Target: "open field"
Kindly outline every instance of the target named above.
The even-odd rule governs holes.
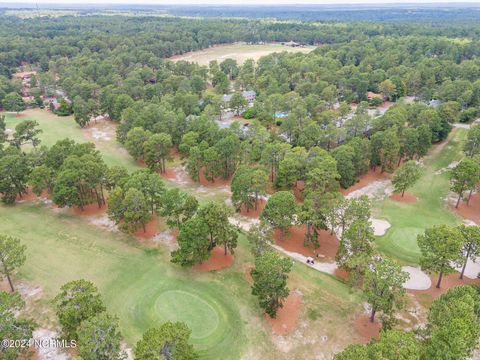
[[[141,247],[133,237],[116,232],[109,232],[87,222],[84,217],[77,217],[61,211],[55,211],[41,204],[34,204],[26,202],[12,207],[0,206],[0,232],[19,236],[27,246],[27,261],[16,279],[43,288],[42,297],[30,307],[29,312],[42,327],[55,328],[57,324],[49,302],[62,284],[68,281],[83,278],[93,281],[99,288],[109,310],[120,318],[121,331],[131,347],[146,329],[166,320],[183,320],[192,328],[192,341],[205,359],[239,359],[244,351],[251,354],[253,359],[281,359],[291,359],[294,354],[312,355],[310,346],[305,346],[304,337],[326,346],[321,351],[327,355],[339,350],[358,337],[350,324],[359,310],[359,294],[331,276],[321,274],[301,264],[296,265],[290,277],[290,287],[299,289],[303,295],[304,308],[299,329],[300,335],[288,337],[284,340],[290,344],[287,350],[276,345],[256,300],[250,293],[250,287],[244,275],[244,264],[253,262],[244,238],[240,237],[240,245],[235,254],[235,262],[231,268],[215,273],[198,273],[190,269],[183,269],[169,262],[169,254],[163,247],[147,248]]]
[[[262,44],[264,45],[238,43],[237,44],[221,45],[211,47],[207,49],[191,52],[169,58],[171,60],[176,61],[183,60],[197,63],[200,65],[208,65],[210,61],[215,60],[220,62],[228,58],[234,59],[241,65],[245,60],[250,59],[258,60],[261,57],[272,53],[285,51],[290,52],[298,52],[307,53],[317,48],[313,46],[299,47],[292,47],[279,44]]]
[[[461,223],[461,219],[448,208],[445,199],[449,193],[449,180],[447,171],[438,174],[439,170],[444,169],[455,160],[459,160],[463,157],[462,152],[462,146],[468,132],[464,129],[453,129],[446,143],[434,146],[429,156],[425,157],[422,178],[408,191],[416,196],[418,200],[410,203],[401,203],[388,198],[375,205],[375,217],[388,220],[392,226],[383,237],[378,238],[377,242],[381,250],[391,256],[409,264],[417,264],[420,255],[416,240],[418,234],[423,233],[425,229],[436,224],[446,224],[453,225]]]
[[[95,143],[97,149],[102,153],[105,163],[110,166],[116,165],[120,165],[124,166],[130,170],[133,170],[139,167],[120,144],[117,143],[115,137],[115,129],[112,124],[107,130],[104,123],[99,126],[103,127],[94,132],[93,129],[95,125],[93,121],[90,128],[82,129],[75,123],[73,116],[60,117],[46,110],[38,109],[30,109],[20,113],[20,118],[13,113],[6,113],[6,128],[14,130],[16,124],[25,120],[34,120],[38,122],[40,127],[43,131],[39,136],[41,141],[41,145],[52,146],[56,141],[67,138],[73,139],[77,142],[85,142],[90,141]]]

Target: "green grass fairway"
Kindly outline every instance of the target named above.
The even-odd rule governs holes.
[[[50,302],[65,282],[82,278],[92,281],[99,289],[109,312],[119,317],[121,332],[130,346],[134,346],[146,329],[158,325],[167,320],[186,322],[192,330],[192,342],[200,352],[202,359],[240,359],[245,352],[256,354],[259,358],[269,360],[290,359],[273,345],[263,314],[245,278],[244,264],[253,262],[244,237],[240,235],[234,266],[216,273],[198,273],[191,269],[183,269],[170,263],[168,252],[162,248],[142,248],[135,239],[122,233],[108,231],[91,224],[83,217],[76,217],[62,211],[49,209],[42,204],[23,203],[10,207],[0,206],[0,233],[18,236],[27,247],[27,261],[13,281],[16,285],[20,279],[34,286],[39,285],[43,291],[41,298],[29,305],[28,313],[40,326],[52,329],[59,328]],[[303,306],[306,312],[314,309],[323,320],[318,321],[302,315],[302,326],[308,326],[308,334],[318,337],[326,333],[331,340],[322,351],[331,354],[339,345],[345,346],[358,336],[349,324],[354,314],[360,310],[360,294],[331,276],[319,273],[302,264],[295,264],[288,284],[291,289],[300,289],[303,295]],[[297,349],[287,355],[295,356],[308,353],[309,348],[300,340]]]
[[[51,146],[57,141],[65,138],[69,138],[79,142],[94,142],[98,150],[102,152],[103,158],[107,165],[111,166],[116,165],[121,165],[131,170],[139,167],[120,144],[117,143],[114,134],[111,135],[109,140],[95,139],[91,137],[90,129],[81,129],[74,121],[73,116],[61,117],[57,116],[46,110],[38,109],[30,109],[21,113],[22,116],[18,117],[13,113],[6,113],[6,123],[7,127],[13,130],[18,123],[25,120],[34,120],[38,122],[40,127],[43,131],[39,136],[42,145]]]
[[[383,237],[378,238],[377,242],[381,251],[403,262],[417,265],[420,254],[416,239],[418,234],[423,233],[425,229],[436,224],[448,224],[453,225],[459,223],[460,219],[447,208],[444,200],[449,192],[449,182],[448,173],[434,174],[439,170],[448,166],[452,161],[461,159],[463,142],[467,133],[465,129],[454,129],[449,137],[449,142],[441,148],[434,148],[429,156],[425,159],[422,177],[413,188],[407,191],[417,196],[418,201],[409,204],[396,202],[387,198],[383,202],[374,205],[376,217],[390,221],[391,227]]]
[[[57,116],[46,110],[36,109],[29,109],[21,113],[21,117],[17,117],[15,113],[6,113],[6,123],[7,129],[13,130],[18,123],[25,120],[36,120],[39,124],[39,128],[43,130],[39,137],[41,141],[41,145],[51,146],[59,140],[67,138],[73,139],[77,142],[93,142],[98,150],[100,151],[105,162],[109,166],[121,165],[132,171],[143,168],[136,163],[123,146],[116,141],[115,134],[115,125],[108,123],[104,123],[100,122],[96,125],[93,121],[90,127],[82,129],[74,121],[73,116],[63,117]],[[202,202],[208,200],[223,201],[230,196],[224,190],[206,189],[199,184],[193,183],[179,185],[172,180],[163,179],[168,188],[177,186],[194,195]],[[166,166],[178,166],[180,161],[176,158],[173,162],[169,162]],[[95,135],[101,134],[102,136],[95,138]]]
[[[248,59],[252,59],[257,60],[263,56],[265,56],[275,52],[281,52],[285,51],[290,52],[298,52],[307,53],[317,48],[313,46],[299,47],[294,47],[277,44],[250,44],[238,43],[236,44],[220,45],[205,49],[187,53],[172,57],[171,60],[176,61],[183,60],[197,63],[200,65],[208,65],[210,61],[215,60],[221,62],[228,58],[235,59],[240,65]]]
[[[167,255],[158,249],[149,250],[138,248],[131,237],[120,233],[112,233],[88,224],[84,219],[52,211],[44,206],[24,203],[13,207],[0,207],[0,232],[19,236],[27,246],[27,262],[18,276],[42,287],[45,295],[42,305],[50,305],[46,301],[55,295],[61,285],[68,281],[83,278],[90,280],[98,286],[109,310],[120,318],[122,332],[129,344],[133,346],[146,329],[168,320],[179,320],[187,322],[192,329],[192,342],[201,352],[204,358],[235,359],[239,357],[247,342],[243,323],[240,319],[238,305],[247,301],[229,290],[230,284],[225,285],[213,274],[197,274],[190,270],[184,270],[171,264]],[[33,316],[41,322],[53,325],[52,321],[55,317],[50,312],[42,311]]]

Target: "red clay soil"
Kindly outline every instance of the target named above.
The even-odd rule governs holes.
[[[417,201],[417,200],[416,196],[407,192],[405,192],[403,198],[401,193],[395,193],[390,196],[390,200],[391,199],[398,202],[407,203],[411,203]]]
[[[209,187],[219,187],[230,186],[231,181],[232,179],[231,178],[225,179],[222,177],[218,177],[214,179],[214,182],[210,181],[208,181],[205,177],[204,170],[203,168],[200,172],[199,179],[199,183],[204,186]]]
[[[159,174],[163,177],[169,180],[175,181],[176,177],[176,169],[174,168],[167,168],[165,172]]]
[[[26,190],[26,193],[25,193],[20,196],[21,195],[17,195],[16,200],[18,202],[22,201],[29,202],[33,202],[37,200],[37,196],[33,193],[30,187],[29,186]]]
[[[288,251],[297,253],[311,257],[316,258],[318,253],[320,258],[327,258],[334,259],[339,246],[339,242],[335,235],[331,235],[329,231],[320,230],[318,239],[320,246],[316,251],[311,243],[306,248],[303,244],[306,231],[306,225],[294,226],[290,227],[289,231],[282,239],[280,229],[274,229],[274,238],[277,245]]]
[[[463,217],[470,220],[476,222],[474,223],[480,224],[480,193],[475,193],[477,194],[472,195],[471,199],[468,206],[467,206],[466,202],[461,202],[458,208],[454,208],[454,211]]]
[[[362,314],[355,319],[354,325],[355,329],[365,343],[369,342],[373,338],[378,338],[380,333],[381,328],[381,324],[376,320],[372,323],[368,315]]]
[[[341,189],[340,191],[343,195],[347,195],[352,192],[357,190],[375,181],[388,179],[388,173],[386,172],[381,173],[381,168],[377,167],[375,172],[371,169],[365,174],[361,175],[356,183],[347,189]]]
[[[451,288],[462,285],[480,284],[480,279],[472,279],[465,277],[462,279],[459,278],[460,274],[457,272],[445,276],[443,276],[440,289],[436,288],[436,286],[438,279],[437,275],[430,277],[432,284],[430,288],[426,290],[414,290],[410,289],[406,290],[414,295],[421,294],[425,294],[430,296],[434,299],[447,292]]]
[[[72,208],[73,214],[79,216],[93,216],[102,214],[106,212],[108,207],[107,205],[103,205],[99,208],[97,203],[93,203],[86,206],[84,206],[83,211],[79,207],[75,206]]]
[[[349,277],[349,273],[343,269],[339,268],[337,268],[334,273],[334,275],[341,279],[347,281]]]
[[[388,108],[394,105],[396,103],[389,101],[385,101],[380,105],[379,104],[378,108]]]
[[[241,206],[240,210],[240,214],[247,217],[252,218],[259,218],[260,215],[264,208],[267,202],[263,199],[259,199],[258,203],[257,204],[257,209],[253,208],[247,210],[243,205]]]
[[[194,265],[192,268],[200,272],[206,272],[224,269],[232,265],[234,259],[232,255],[228,253],[225,256],[223,247],[216,246],[212,251],[209,259],[199,264]]]
[[[268,322],[272,327],[272,332],[277,335],[281,335],[283,336],[289,334],[295,330],[301,312],[302,298],[301,294],[296,291],[291,291],[288,297],[283,301],[283,307],[277,310],[276,318],[272,318],[268,315],[265,315],[265,317]]]
[[[151,219],[145,226],[145,232],[143,228],[141,228],[137,231],[134,234],[134,236],[144,239],[152,239],[155,235],[159,233],[159,221],[158,217],[154,215]]]

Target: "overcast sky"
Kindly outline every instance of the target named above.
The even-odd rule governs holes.
[[[250,4],[266,4],[270,5],[283,4],[356,4],[409,3],[415,4],[430,3],[447,3],[451,4],[458,3],[475,3],[480,4],[480,0],[301,0],[297,1],[291,0],[169,0],[84,0],[8,0],[0,0],[0,3],[26,3],[49,4],[133,4],[138,5],[145,4],[154,5],[197,4],[229,4],[233,5]]]

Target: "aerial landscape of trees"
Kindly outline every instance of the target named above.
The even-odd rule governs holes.
[[[176,291],[166,278],[174,273],[180,287],[195,280],[194,303],[203,304],[201,288],[208,286],[213,303],[225,296],[243,316],[283,322],[293,295],[310,298],[301,316],[316,324],[334,322],[326,314],[331,311],[347,318],[364,310],[365,328],[379,330],[360,345],[359,337],[334,346],[335,359],[466,359],[473,356],[480,334],[480,291],[476,278],[465,279],[467,265],[480,258],[480,228],[451,214],[465,208],[475,213],[480,180],[480,126],[474,122],[480,113],[480,30],[475,23],[368,22],[326,23],[249,18],[151,16],[145,13],[39,17],[23,18],[2,13],[0,19],[0,107],[8,113],[0,115],[0,198],[4,209],[28,208],[40,220],[42,211],[55,211],[55,221],[81,231],[81,226],[69,216],[98,211],[100,218],[88,218],[89,226],[102,224],[133,257],[145,256],[165,266],[163,274],[144,271],[141,276],[155,276],[155,285],[137,296],[152,300],[155,311],[166,304],[149,297],[157,291]],[[116,286],[89,273],[61,276],[62,282],[48,287],[49,302],[24,301],[23,267],[30,267],[27,256],[39,250],[23,244],[36,239],[33,232],[16,230],[10,225],[0,236],[0,280],[6,279],[6,291],[0,291],[0,339],[30,338],[37,325],[28,317],[43,306],[54,311],[59,338],[79,342],[74,354],[83,359],[126,359],[125,343],[135,359],[206,359],[206,347],[198,333],[195,308],[178,321],[170,308],[153,323],[134,318],[134,330],[126,325],[124,311],[111,306],[104,294]],[[374,221],[396,222],[395,216],[382,216],[382,209],[422,200],[422,179],[436,152],[452,151],[434,171],[449,193],[434,203],[451,216],[448,224],[437,220],[407,230],[418,257],[406,261],[379,241]],[[223,45],[312,47],[311,51],[281,51],[242,61],[226,56],[201,64],[175,58],[189,52]],[[434,283],[424,297],[404,288],[414,268]],[[355,193],[369,177],[389,183],[381,206],[376,193]],[[70,134],[85,134],[89,142],[33,119],[46,113],[72,125]],[[200,268],[220,259],[234,263],[235,271],[211,270],[211,276],[197,276]],[[412,326],[398,325],[416,302],[425,315]],[[97,258],[117,257],[126,262],[127,254],[105,250],[92,239]],[[0,358],[13,359],[25,355],[24,350],[0,347]],[[76,243],[76,236],[52,229],[50,237]],[[334,310],[317,305],[326,299],[339,306]],[[129,312],[136,313],[142,305],[124,302]],[[228,329],[248,322],[239,316]],[[140,260],[127,271],[134,273],[144,262]],[[106,136],[97,124],[112,130]],[[248,341],[239,332],[237,342]],[[248,299],[239,305],[236,296]],[[27,203],[34,194],[37,204]],[[120,271],[108,263],[108,271]]]

